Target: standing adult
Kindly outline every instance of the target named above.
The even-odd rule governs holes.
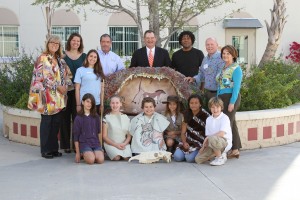
[[[206,102],[213,97],[216,96],[217,92],[218,84],[216,80],[216,75],[220,72],[224,65],[224,61],[222,60],[220,52],[218,50],[218,44],[216,39],[211,37],[207,38],[205,44],[207,53],[208,53],[206,57],[204,58],[202,63],[200,67],[199,68],[199,74],[193,77],[187,77],[186,80],[190,82],[194,82],[195,80],[199,85],[200,83],[200,91],[205,94]]]
[[[125,69],[124,63],[118,55],[111,51],[112,41],[111,37],[107,34],[103,34],[100,38],[100,42],[101,50],[98,50],[98,52],[103,70],[105,76],[114,73],[123,69]]]
[[[62,111],[62,121],[60,129],[61,138],[60,141],[60,149],[64,149],[65,153],[71,153],[71,147],[70,143],[71,135],[71,118],[73,122],[76,116],[76,102],[74,85],[74,81],[76,70],[81,67],[85,59],[86,55],[83,51],[84,46],[83,44],[83,40],[80,34],[76,33],[72,33],[69,37],[67,41],[65,54],[63,58],[70,70],[69,75],[72,81],[72,85],[68,87],[68,91],[67,95],[68,97],[67,102],[66,109]]]
[[[239,108],[241,99],[240,92],[242,77],[243,76],[241,67],[236,63],[238,55],[237,51],[232,45],[227,45],[222,48],[221,52],[221,56],[225,63],[225,64],[220,73],[216,77],[218,84],[218,96],[223,100],[224,104],[224,113],[229,117],[231,125],[232,131],[232,151],[229,153],[228,158],[239,157],[239,149],[242,147],[238,130],[236,123],[235,116],[237,109]]]
[[[171,61],[169,56],[168,51],[162,48],[155,46],[157,40],[155,34],[152,30],[146,30],[144,34],[144,41],[146,46],[139,49],[134,52],[132,56],[130,67],[156,67],[171,66]]]
[[[190,31],[184,31],[179,35],[178,39],[179,43],[182,47],[181,49],[173,53],[172,58],[172,62],[171,67],[177,71],[181,73],[187,77],[192,77],[198,74],[199,68],[201,64],[204,57],[204,55],[202,51],[192,47],[195,41],[195,37],[193,33]]]
[[[101,83],[105,78],[101,64],[98,52],[94,49],[91,49],[87,54],[85,61],[84,60],[83,66],[77,69],[75,79],[74,78],[75,86],[76,108],[76,109],[78,113],[81,109],[81,101],[83,97],[86,93],[89,93],[93,95],[95,99],[98,114],[100,114],[100,106],[101,102],[100,98],[101,96],[101,92],[105,92],[101,90]]]
[[[65,66],[61,62],[62,50],[61,39],[57,36],[50,36],[47,41],[45,50],[38,58],[34,66],[33,75],[30,90],[28,104],[28,108],[37,111],[41,113],[40,132],[40,145],[42,157],[47,158],[60,157],[62,154],[58,150],[58,135],[61,119],[61,111],[65,106],[65,95],[67,94]]]

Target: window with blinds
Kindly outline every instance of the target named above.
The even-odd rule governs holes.
[[[119,26],[117,27],[109,27],[109,32],[112,39],[112,51],[122,57],[123,56],[132,56],[133,52],[138,49],[139,39],[138,32],[138,28],[136,27],[125,27]]]
[[[80,27],[78,26],[53,26],[51,30],[51,34],[54,35],[56,35],[60,37],[62,41],[62,44],[65,46],[62,48],[65,48],[68,38],[72,33],[80,33]]]
[[[0,57],[18,57],[19,55],[19,39],[18,26],[4,26],[0,25]]]

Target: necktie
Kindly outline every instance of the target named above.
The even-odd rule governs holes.
[[[149,54],[148,59],[150,67],[153,67],[153,63],[154,59],[153,54],[151,48]]]

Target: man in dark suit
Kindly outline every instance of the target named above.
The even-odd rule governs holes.
[[[151,30],[147,30],[144,34],[144,41],[146,46],[139,49],[134,52],[132,56],[130,67],[156,67],[171,66],[171,61],[167,50],[164,49],[159,47],[156,47],[156,37],[153,31]]]

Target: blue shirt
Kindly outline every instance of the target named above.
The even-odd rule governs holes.
[[[198,75],[194,76],[195,79],[198,85],[199,84],[202,82],[204,82],[204,88],[208,90],[215,91],[218,89],[218,84],[216,81],[216,76],[221,70],[225,64],[221,57],[221,56],[220,52],[216,51],[212,56],[208,56],[208,55],[204,58],[200,67],[199,66],[199,71]]]
[[[100,103],[101,83],[101,77],[98,78],[94,72],[94,69],[92,68],[81,67],[77,69],[75,76],[74,82],[80,84],[80,100],[82,100],[82,98],[86,93],[90,93],[94,96],[96,103],[96,105],[99,105]]]
[[[234,105],[238,97],[240,91],[243,75],[241,67],[236,63],[234,63],[232,64],[222,71],[216,76],[216,81],[218,81],[219,85],[218,91],[217,95],[219,95],[227,93],[231,93],[232,95],[230,99],[230,103]]]
[[[118,55],[111,51],[107,52],[109,53],[105,53],[101,50],[98,50],[98,55],[99,53],[100,60],[105,76],[116,72],[126,68],[125,67],[124,64],[121,59]]]

